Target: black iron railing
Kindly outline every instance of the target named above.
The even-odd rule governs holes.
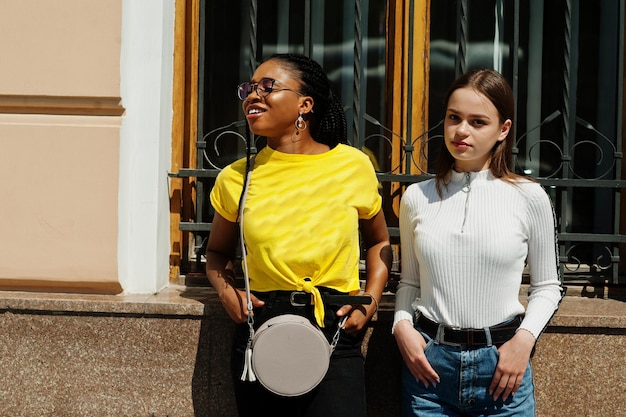
[[[620,275],[621,245],[626,242],[626,236],[620,233],[621,217],[621,192],[626,186],[626,181],[621,178],[622,164],[621,116],[617,118],[614,137],[609,137],[576,114],[579,6],[577,1],[565,0],[564,13],[563,71],[561,91],[562,101],[552,113],[535,126],[528,127],[525,132],[513,132],[517,138],[512,162],[518,173],[529,174],[545,187],[554,202],[558,225],[559,252],[563,278],[567,282],[622,284],[626,282]],[[355,2],[354,37],[354,68],[353,100],[351,108],[353,124],[351,144],[361,150],[365,147],[391,149],[394,142],[401,145],[392,151],[401,155],[397,166],[384,167],[377,175],[381,182],[405,185],[431,178],[433,174],[425,168],[434,150],[439,148],[442,137],[441,122],[435,124],[428,130],[415,135],[409,130],[406,137],[393,131],[367,113],[361,93],[363,66],[361,51],[362,43],[361,0]],[[197,203],[195,220],[181,223],[180,229],[194,233],[196,262],[201,263],[205,240],[211,228],[212,209],[208,203],[208,194],[219,171],[229,163],[245,155],[247,137],[243,126],[246,121],[237,121],[201,134],[196,143],[198,154],[196,169],[182,169],[171,177],[197,177]],[[457,11],[457,53],[454,66],[456,75],[467,69],[469,39],[470,5],[469,0],[459,0]],[[513,31],[509,54],[512,68],[511,86],[518,101],[520,64],[517,51],[520,47],[520,0],[515,0],[513,7]],[[250,71],[254,70],[257,45],[256,23],[258,18],[258,6],[256,0],[250,0]],[[593,196],[598,214],[593,214],[587,219],[578,213],[578,195],[584,192],[585,198]],[[621,115],[623,64],[619,59],[617,74],[617,114]],[[543,129],[549,126],[561,130],[558,138],[542,137]],[[304,41],[305,52],[312,50],[311,37],[305,32]],[[621,23],[618,50],[623,50],[623,23]],[[410,102],[406,110],[409,121],[414,110]],[[398,228],[390,228],[390,234],[397,240]],[[306,0],[305,11],[311,11],[312,0]],[[619,9],[622,16],[624,11],[624,0],[619,0]],[[233,151],[233,142],[242,144]],[[414,1],[410,1],[410,11],[414,11]],[[260,142],[253,148],[261,148],[264,144]],[[529,172],[527,166],[538,167]],[[409,175],[401,172],[416,172]],[[310,31],[310,24],[304,28]]]

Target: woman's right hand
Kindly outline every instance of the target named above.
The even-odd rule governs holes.
[[[246,292],[238,289],[230,285],[228,285],[220,294],[219,298],[226,311],[233,321],[237,323],[243,323],[247,321],[248,315],[246,296]],[[251,295],[251,299],[253,307],[259,307],[264,305],[264,302],[252,294]]]
[[[394,335],[401,354],[408,368],[414,377],[421,382],[427,387],[431,384],[436,386],[440,381],[439,376],[431,366],[426,357],[424,351],[426,345],[426,341],[420,332],[415,329],[409,320],[402,320],[396,324],[394,331]]]
[[[238,242],[238,227],[237,223],[229,221],[217,213],[213,217],[211,232],[208,239],[206,250],[206,274],[211,284],[215,289],[224,308],[233,321],[240,323],[246,322],[248,316],[246,292],[235,287],[235,272],[234,263],[236,250]],[[251,294],[252,306],[257,307],[264,305],[263,301]]]

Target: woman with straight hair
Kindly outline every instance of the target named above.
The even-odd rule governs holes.
[[[444,141],[435,178],[408,187],[401,200],[400,222],[402,272],[397,293],[393,332],[404,361],[402,385],[402,415],[426,417],[445,416],[535,416],[534,386],[530,358],[538,338],[558,307],[561,296],[553,209],[549,197],[538,183],[514,173],[511,168],[514,139],[511,134],[514,112],[514,100],[510,86],[502,75],[492,70],[474,70],[461,76],[451,85],[445,101]],[[531,275],[527,308],[518,301],[525,265]]]

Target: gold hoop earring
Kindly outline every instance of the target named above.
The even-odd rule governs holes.
[[[305,120],[303,119],[302,114],[303,113],[299,113],[299,115],[295,122],[295,127],[298,132],[300,132],[306,129],[307,128],[307,124]]]

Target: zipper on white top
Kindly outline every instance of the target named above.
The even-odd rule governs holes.
[[[465,173],[465,183],[461,189],[466,195],[464,210],[464,215],[463,222],[461,228],[461,233],[463,233],[467,218],[469,206],[469,197],[471,189],[471,175],[469,172]]]

